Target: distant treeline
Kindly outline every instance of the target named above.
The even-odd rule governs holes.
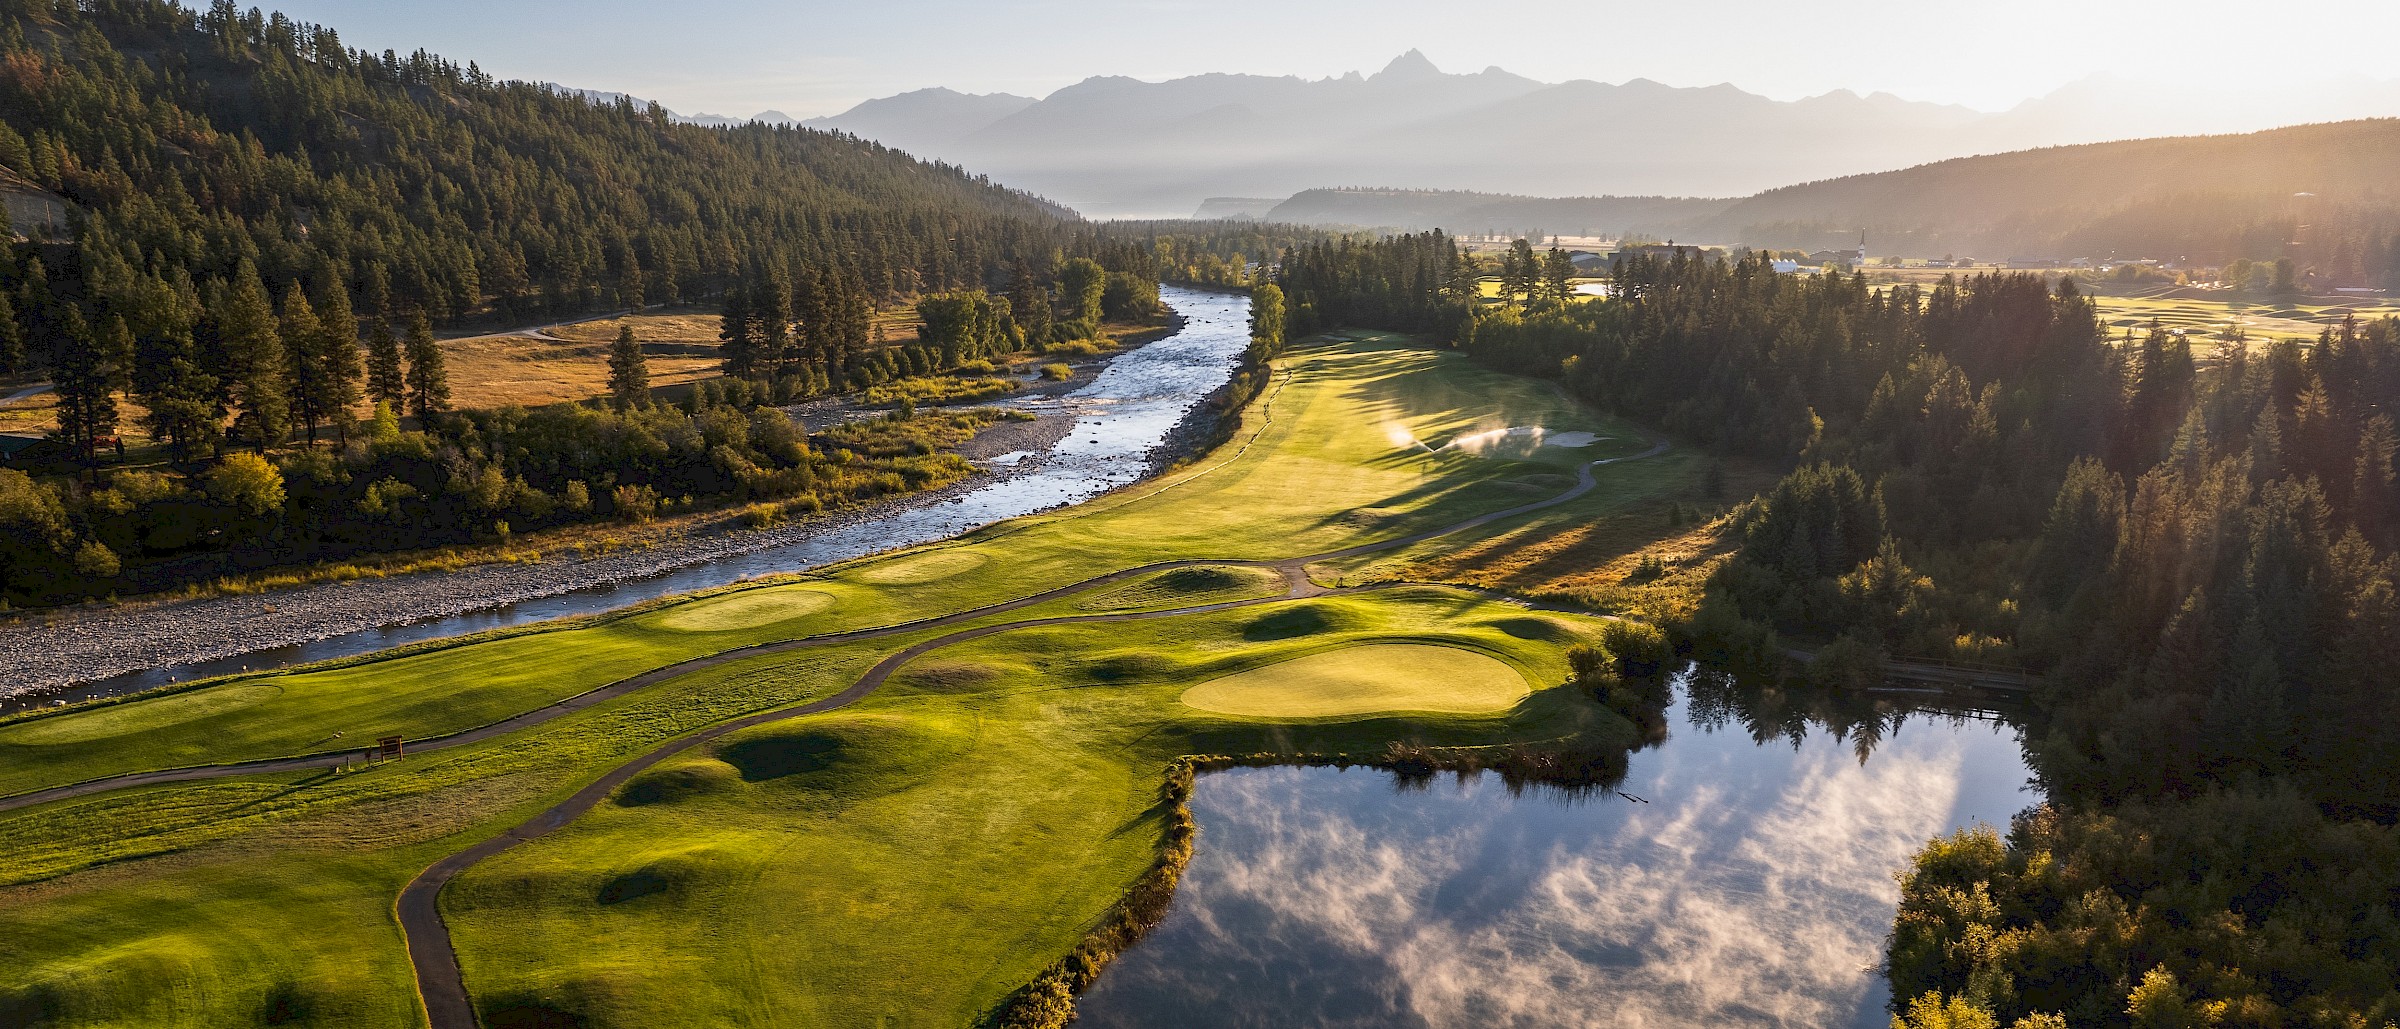
[[[1897,996],[1964,1005],[2000,1020],[2064,1012],[2075,1025],[2128,1025],[2128,1011],[2156,1003],[2192,1020],[2130,1024],[2379,1024],[2400,1014],[2399,869],[2400,693],[2389,672],[2400,659],[2400,503],[2391,412],[2400,401],[2400,320],[2342,326],[2309,345],[2230,343],[2207,355],[2164,331],[2113,339],[2070,280],[2053,292],[2040,277],[1990,275],[1877,291],[1855,276],[1777,274],[1765,262],[1638,258],[1619,264],[1612,301],[1538,301],[1484,308],[1454,332],[1462,350],[1502,368],[1559,378],[1581,396],[1721,449],[1794,462],[1798,470],[1738,513],[1739,552],[1713,578],[1692,632],[1718,658],[1774,665],[1787,638],[1823,646],[1814,676],[1830,683],[1873,683],[1887,653],[2016,665],[2045,676],[2027,752],[2056,806],[2001,845],[1950,843],[1927,852],[1912,882],[1892,965]],[[1455,291],[1393,288],[1396,268],[1440,269],[1441,247],[1402,238],[1328,251],[1286,291],[1345,321],[1437,332]],[[2358,856],[2338,891],[2299,889],[2340,853]],[[2227,857],[2204,889],[2179,889],[2206,852]],[[2081,893],[2044,868],[2075,868]]]

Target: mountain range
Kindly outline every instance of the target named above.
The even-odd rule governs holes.
[[[1451,75],[1413,49],[1374,74],[1317,79],[1215,73],[1154,82],[1115,76],[1090,78],[1040,98],[926,89],[868,101],[838,115],[804,121],[966,167],[1100,217],[1189,216],[1211,197],[1287,197],[1313,188],[1369,185],[1530,195],[1739,197],[1782,185],[1985,153],[2163,134],[2248,131],[2296,121],[2400,114],[2400,82],[2357,78],[2311,88],[2303,105],[2262,101],[2254,83],[2198,84],[2169,93],[2105,78],[2088,79],[2001,113],[1843,90],[1788,102],[1726,86],[1674,87],[1651,81],[1543,83],[1498,69]]]

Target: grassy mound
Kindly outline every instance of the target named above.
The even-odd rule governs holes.
[[[725,792],[736,787],[741,774],[730,763],[710,758],[702,758],[668,764],[648,770],[635,777],[622,788],[616,798],[618,804],[629,806],[670,803],[694,797]]]
[[[762,589],[739,592],[695,603],[675,606],[660,614],[655,621],[659,627],[687,631],[717,631],[752,628],[821,612],[831,607],[836,601],[831,595],[809,590]]]
[[[1348,630],[1354,627],[1354,622],[1341,607],[1324,604],[1304,604],[1278,610],[1250,621],[1243,629],[1242,637],[1253,642],[1279,641]]]
[[[1526,616],[1495,621],[1492,627],[1518,639],[1541,642],[1566,643],[1581,639],[1584,634],[1572,625],[1558,618],[1539,616]]]
[[[905,689],[937,693],[966,693],[985,688],[999,680],[1003,674],[999,669],[984,664],[929,659],[912,664],[894,677],[893,684]]]
[[[1322,717],[1406,711],[1481,713],[1506,711],[1530,693],[1522,675],[1505,663],[1480,653],[1451,647],[1417,644],[1368,644],[1323,652],[1218,678],[1186,690],[1179,699],[1188,706],[1215,713],[1262,717]]]
[[[1087,610],[1136,610],[1277,595],[1283,585],[1281,576],[1271,569],[1248,567],[1211,565],[1172,569],[1139,579],[1091,598],[1080,606]]]

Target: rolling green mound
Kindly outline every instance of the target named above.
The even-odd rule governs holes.
[[[1079,606],[1087,610],[1132,610],[1276,595],[1283,587],[1282,577],[1271,569],[1237,566],[1201,566],[1171,569],[1096,595]]]

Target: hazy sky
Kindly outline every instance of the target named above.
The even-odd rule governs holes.
[[[746,115],[771,107],[801,117],[835,113],[862,99],[933,85],[1038,96],[1096,73],[1156,79],[1214,71],[1317,77],[1376,69],[1407,48],[1420,48],[1446,71],[1471,71],[1494,65],[1540,80],[1649,78],[1675,85],[1732,84],[1784,100],[1841,88],[2000,109],[2104,69],[2164,84],[2278,76],[2354,74],[2391,77],[2391,41],[2400,38],[2400,5],[2383,0],[2117,0],[2016,4],[1977,0],[1856,0],[1830,4],[1788,0],[948,0],[286,0],[270,7],[337,28],[352,47],[428,49],[499,75],[629,92],[686,112]]]

